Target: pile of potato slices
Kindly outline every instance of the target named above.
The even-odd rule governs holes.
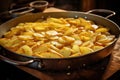
[[[5,37],[0,38],[0,45],[1,45],[10,50],[16,53],[24,55],[37,57],[44,58],[64,58],[80,56],[82,55],[91,53],[104,48],[105,47],[111,44],[115,39],[115,35],[113,35],[109,33],[109,29],[101,25],[98,25],[96,24],[92,21],[81,18],[81,17],[76,19],[74,18],[56,18],[50,17],[44,20],[39,20],[35,22],[30,22],[20,23],[15,27],[11,28],[11,30],[5,33],[4,36]]]

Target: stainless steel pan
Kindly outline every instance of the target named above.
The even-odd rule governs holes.
[[[69,70],[79,68],[81,68],[88,65],[96,63],[96,62],[101,60],[111,54],[111,52],[116,42],[115,40],[111,45],[108,46],[101,50],[94,52],[93,52],[89,54],[77,57],[67,58],[58,59],[52,58],[53,59],[45,58],[38,58],[27,56],[22,55],[12,52],[1,46],[0,49],[0,59],[7,62],[11,64],[18,65],[22,65],[35,68],[35,69],[46,70]],[[69,12],[57,12],[41,13],[31,13],[24,15],[20,16],[9,21],[1,25],[0,26],[0,37],[11,28],[16,26],[19,23],[24,22],[28,22],[35,21],[41,18],[45,18],[49,17],[49,16],[58,18],[61,17],[65,18],[68,17],[78,18],[79,17],[85,18],[93,21],[97,24],[102,24],[100,25],[106,26],[110,28],[110,33],[116,36],[116,41],[119,38],[120,30],[119,26],[117,24],[110,20],[104,17],[99,16],[94,14],[90,14],[89,12],[71,12],[67,11]],[[108,16],[108,17],[115,14],[112,11],[112,14]],[[108,13],[108,10],[103,10],[103,11],[107,11]],[[99,10],[100,11],[101,13],[101,10]]]

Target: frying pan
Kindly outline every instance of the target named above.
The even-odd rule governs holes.
[[[105,17],[104,17],[89,13],[92,11],[86,12],[77,12],[70,11],[66,12],[58,12],[40,13],[29,13],[18,17],[6,22],[1,25],[0,26],[0,37],[2,37],[4,33],[11,29],[10,28],[14,27],[19,23],[24,22],[28,22],[35,21],[41,18],[53,17],[58,18],[62,17],[65,18],[69,17],[76,18],[80,17],[93,21],[97,24],[103,25],[104,26],[109,27],[110,31],[111,34],[115,35],[116,39],[113,43],[102,49],[92,53],[76,57],[66,58],[39,58],[28,56],[18,54],[11,51],[10,51],[2,46],[0,46],[0,59],[11,64],[16,65],[23,65],[29,67],[31,67],[35,69],[44,70],[53,70],[57,71],[66,70],[71,70],[84,67],[95,63],[101,60],[111,54],[112,49],[113,49],[116,42],[119,37],[120,31],[119,26],[117,24]],[[107,12],[110,10],[104,10],[103,11]],[[114,15],[114,13],[108,16],[107,17]],[[100,12],[102,11],[100,10],[99,10]]]

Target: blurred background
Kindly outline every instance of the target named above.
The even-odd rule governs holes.
[[[120,11],[119,8],[119,3],[118,1],[120,0],[45,0],[47,1],[51,4],[49,5],[52,6],[67,10],[82,11],[87,11],[91,9],[98,8],[103,8],[118,11],[116,12]],[[30,2],[32,1],[36,1],[34,0],[0,0],[0,12],[6,11],[11,9],[25,6]]]
[[[116,16],[112,17],[111,19],[116,22],[116,23],[120,25],[120,22],[117,21],[120,21],[120,14],[119,16],[120,12],[119,5],[119,0],[45,0],[49,2],[49,6],[47,7],[54,7],[66,10],[73,11],[88,11],[92,9],[107,9],[115,11],[117,13]],[[28,4],[32,1],[36,1],[34,0],[0,0],[0,12],[1,14],[6,12],[7,11],[12,9],[24,7],[29,5]]]

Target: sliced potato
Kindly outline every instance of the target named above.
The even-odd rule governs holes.
[[[0,38],[0,45],[1,45],[9,49],[10,50],[19,54],[24,54],[30,56],[35,56],[45,58],[63,58],[70,57],[79,56],[82,54],[87,54],[92,52],[103,48],[112,43],[115,39],[115,35],[110,34],[109,29],[106,27],[99,25],[95,24],[93,21],[87,20],[83,18],[57,18],[49,17],[46,19],[41,19],[40,21],[30,22],[20,23],[15,27],[11,28],[10,31],[6,32],[3,37],[4,38]]]
[[[91,48],[87,47],[80,47],[80,50],[81,54],[87,54],[93,52],[93,50]]]
[[[63,58],[61,56],[55,53],[49,52],[46,52],[42,53],[35,53],[35,56],[43,58]]]
[[[91,48],[95,51],[99,50],[105,47],[101,46],[94,46]]]
[[[49,48],[49,44],[41,44],[43,45],[38,45],[34,47],[32,48],[34,49],[32,49],[34,53],[37,52],[42,53],[43,52],[47,52]]]
[[[76,53],[69,56],[70,57],[76,57],[81,55],[81,53]]]
[[[108,29],[106,28],[99,28],[95,31],[98,33],[98,32],[103,33],[108,32]]]
[[[16,51],[17,53],[24,54],[30,56],[32,56],[33,51],[32,50],[29,46],[25,45],[23,46],[20,48],[18,48],[20,49]]]
[[[71,54],[71,49],[67,47],[63,47],[60,51],[59,53],[63,55],[65,57],[69,57]]]
[[[73,52],[72,50],[73,54],[77,53],[80,53],[80,49],[78,45],[73,45],[72,48]]]

